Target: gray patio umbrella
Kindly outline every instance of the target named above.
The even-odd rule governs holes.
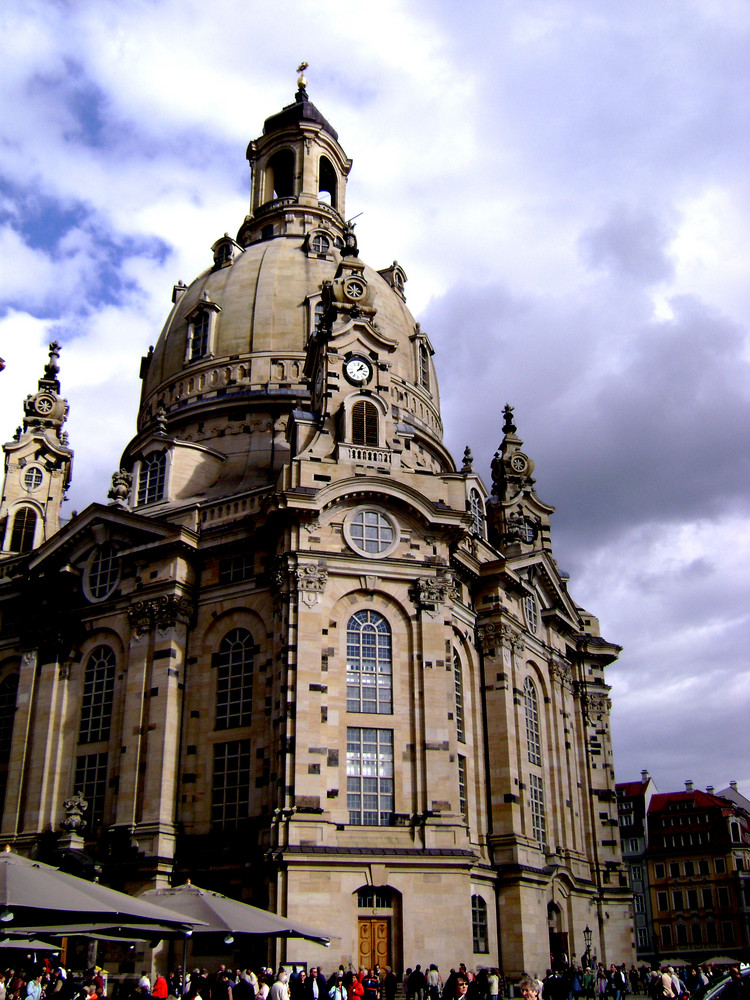
[[[95,926],[100,929],[117,927],[123,929],[133,926],[159,937],[159,932],[186,932],[194,930],[194,921],[174,910],[169,913],[147,901],[68,874],[40,862],[28,859],[12,852],[8,847],[0,854],[0,932],[11,933],[21,930],[34,933],[54,928],[56,933],[73,934],[78,929]]]
[[[10,936],[0,938],[0,949],[14,949],[30,951],[35,951],[58,952],[60,949],[60,945],[46,942],[32,938]]]
[[[194,927],[194,934],[217,933],[233,937],[240,935],[275,937],[298,937],[307,939],[327,946],[331,939],[322,931],[286,917],[243,903],[213,891],[200,888],[189,882],[178,887],[149,890],[138,898],[149,901],[168,912],[201,922]]]

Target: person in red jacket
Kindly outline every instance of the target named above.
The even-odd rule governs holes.
[[[157,998],[157,1000],[165,1000],[168,996],[168,986],[166,978],[161,973],[156,976],[152,991],[152,997]]]

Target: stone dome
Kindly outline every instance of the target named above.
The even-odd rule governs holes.
[[[307,343],[316,321],[315,306],[320,300],[322,283],[333,279],[341,258],[336,248],[325,256],[305,251],[309,236],[285,236],[252,244],[237,254],[231,265],[206,270],[188,286],[177,286],[176,302],[145,367],[138,429],[149,426],[159,406],[165,407],[171,428],[179,426],[203,400],[216,406],[218,389],[226,399],[251,392],[257,401],[264,393],[276,397],[281,390],[305,390],[300,383]],[[363,274],[371,290],[375,325],[390,339],[398,341],[392,357],[393,375],[412,385],[419,385],[418,358],[412,344],[417,326],[399,291],[380,273],[365,265]],[[202,305],[211,307],[214,317],[210,354],[193,362],[185,358],[192,318]],[[435,412],[440,412],[434,376],[431,395]]]
[[[397,262],[376,271],[360,260],[354,229],[345,216],[346,181],[351,165],[331,127],[303,93],[292,104],[267,120],[262,135],[247,146],[252,175],[250,210],[234,239],[226,234],[212,245],[213,265],[191,283],[174,286],[173,307],[156,344],[141,363],[143,383],[137,433],[123,454],[123,470],[135,472],[137,485],[155,478],[165,502],[185,503],[198,498],[231,494],[275,482],[285,464],[311,442],[314,431],[336,438],[346,422],[350,438],[355,400],[361,397],[368,423],[367,454],[360,448],[350,453],[365,462],[402,461],[424,469],[455,471],[455,464],[443,446],[438,392],[430,343],[405,305],[405,274]],[[348,383],[343,367],[347,353],[358,352],[368,379]],[[150,503],[148,490],[135,486],[137,504]],[[321,362],[320,341],[327,340],[332,360]],[[169,469],[159,472],[162,453]]]

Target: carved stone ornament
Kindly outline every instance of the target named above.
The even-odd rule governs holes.
[[[297,587],[302,596],[303,603],[310,607],[318,603],[325,588],[328,577],[328,572],[313,564],[296,567],[295,574]]]
[[[416,581],[415,586],[410,595],[415,605],[429,613],[434,613],[438,606],[445,603],[449,595],[452,584],[452,579],[449,574],[441,573],[435,577],[420,578]]]
[[[497,622],[489,622],[478,627],[477,632],[478,641],[485,654],[498,647],[512,650],[518,655],[524,648],[524,642],[520,634],[508,625]]]
[[[611,709],[611,701],[607,695],[599,693],[588,694],[588,705],[590,714],[603,714],[608,713]]]
[[[68,832],[76,832],[82,829],[86,823],[83,814],[88,807],[88,802],[83,797],[82,793],[77,791],[72,797],[64,801],[63,806],[65,813],[65,817],[61,820],[60,825],[62,829]]]
[[[187,598],[177,595],[164,595],[151,600],[135,602],[128,610],[128,616],[131,629],[136,637],[142,636],[153,627],[163,628],[180,622],[188,624],[193,614],[193,604]]]
[[[573,688],[572,670],[568,664],[562,662],[554,661],[550,664],[550,673],[553,679],[558,682],[564,691],[572,692]]]
[[[133,480],[132,474],[124,469],[121,469],[112,474],[112,486],[108,493],[108,497],[112,500],[113,505],[127,507]]]

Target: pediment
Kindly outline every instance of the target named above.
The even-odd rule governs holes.
[[[509,561],[515,571],[521,578],[534,585],[543,601],[540,611],[543,617],[557,618],[557,624],[563,631],[580,628],[580,616],[576,605],[567,592],[566,586],[552,557],[546,552],[532,552],[527,555]]]
[[[123,547],[133,547],[180,536],[181,530],[132,513],[116,505],[109,506],[93,503],[34,552],[28,563],[29,569],[39,570],[45,563],[58,561],[62,556],[68,564],[82,558],[95,545],[115,540]]]

